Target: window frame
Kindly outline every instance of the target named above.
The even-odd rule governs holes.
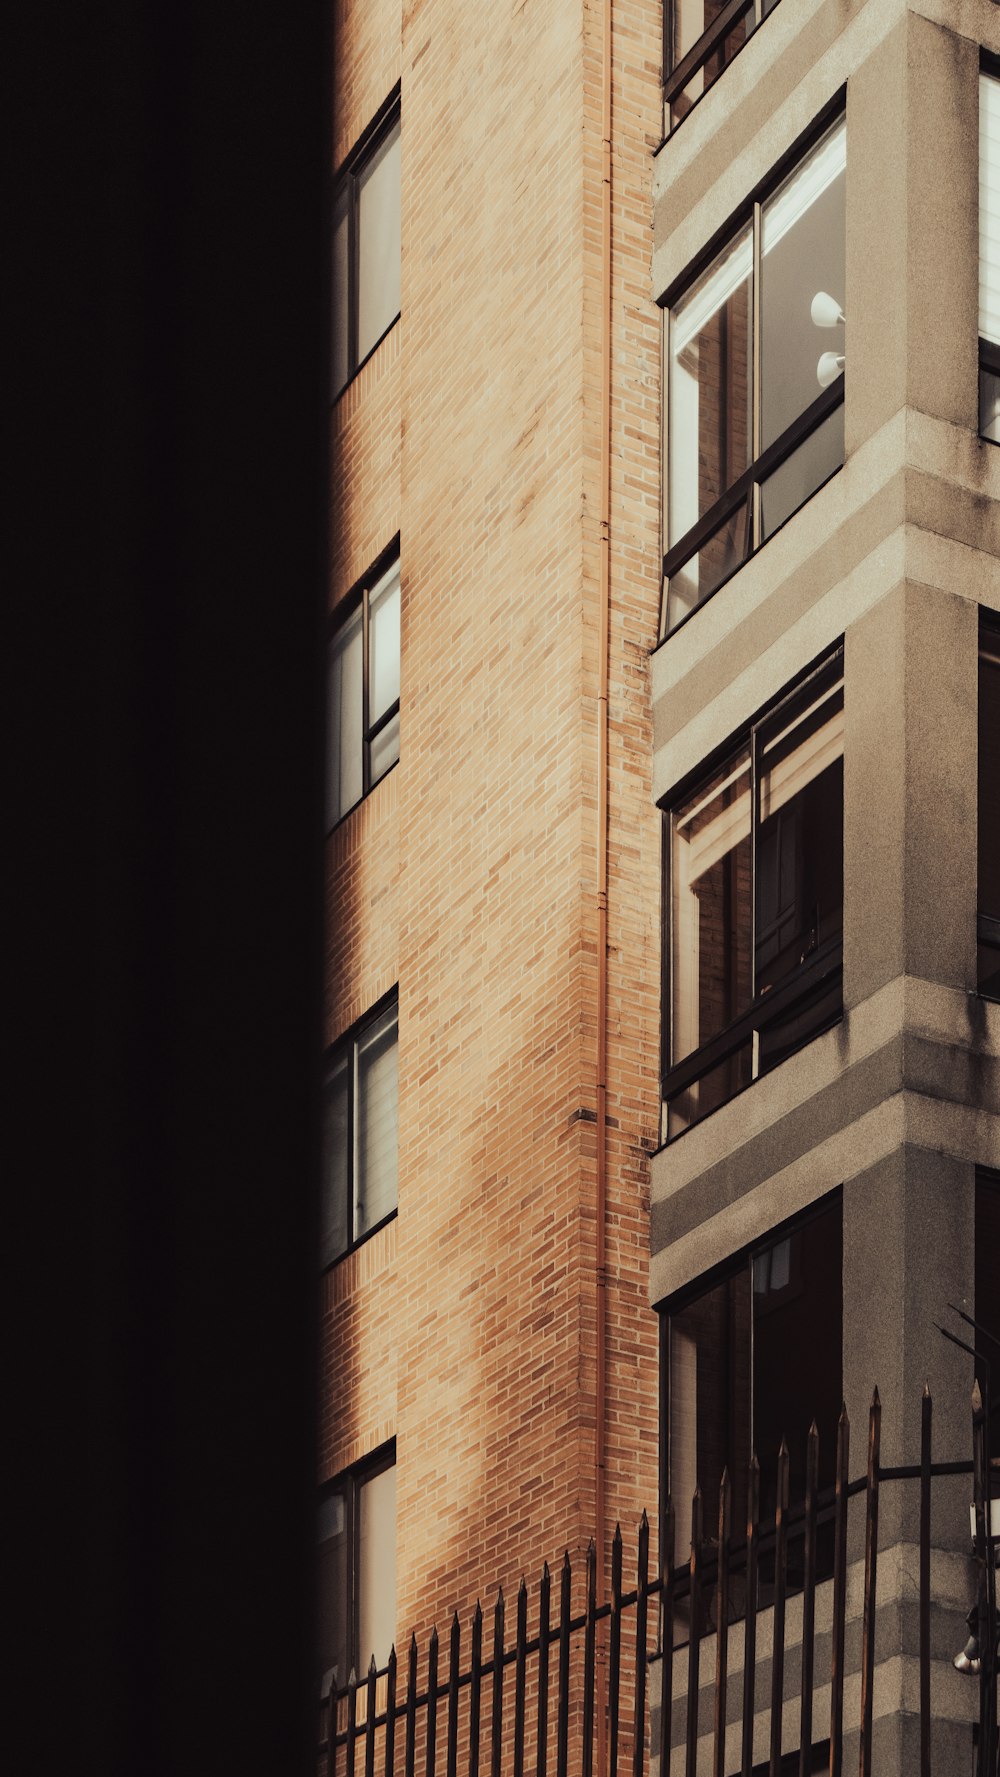
[[[671,1497],[670,1476],[670,1426],[671,1320],[697,1300],[745,1269],[749,1272],[751,1305],[753,1301],[753,1266],[755,1259],[801,1231],[808,1223],[840,1204],[841,1234],[841,1299],[843,1303],[843,1185],[837,1185],[751,1242],[746,1243],[654,1305],[659,1324],[658,1354],[659,1362],[658,1509],[661,1548],[665,1546],[668,1503]],[[751,1311],[747,1369],[750,1380],[749,1419],[751,1451],[756,1449],[753,1377],[755,1360],[754,1344],[756,1321]],[[688,1543],[684,1514],[691,1502],[674,1500],[675,1520],[681,1532],[681,1550]],[[705,1543],[714,1542],[715,1525],[706,1520],[704,1526]],[[842,1318],[840,1357],[841,1389],[844,1362]],[[734,1545],[739,1543],[743,1533],[733,1526]],[[675,1567],[684,1564],[677,1559],[678,1549],[675,1545]]]
[[[676,1062],[672,1061],[674,1038],[673,978],[675,934],[672,883],[671,815],[718,767],[745,745],[749,750],[751,829],[751,962],[753,967],[756,938],[757,842],[759,828],[758,765],[757,736],[799,701],[806,705],[813,692],[844,679],[844,643],[841,637],[832,649],[828,649],[683,778],[659,803],[661,813],[663,941],[661,947],[660,1149],[672,1144],[737,1098],[799,1050],[839,1022],[843,1015],[842,993],[838,1011],[822,1021],[792,1049],[768,1066],[760,1066],[760,1035],[814,995],[821,997],[843,973],[843,935],[818,947],[817,952],[776,987],[754,994],[747,1008],[717,1034]],[[669,1134],[668,1102],[719,1066],[749,1040],[753,1040],[751,1078],[717,1106],[673,1135]]]
[[[765,10],[765,0],[728,0],[718,15],[678,62],[672,66],[671,47],[676,0],[664,0],[662,16],[663,35],[662,54],[663,118],[662,125],[664,140],[669,139],[716,83],[728,67],[778,4],[776,0]],[[731,29],[748,14],[753,14],[753,23],[745,38],[711,84],[703,89],[685,114],[674,123],[671,119],[672,106],[676,98],[721,45]]]
[[[369,1455],[362,1458],[322,1484],[318,1491],[316,1503],[318,1513],[324,1502],[338,1492],[344,1493],[348,1549],[348,1636],[347,1669],[343,1682],[336,1687],[337,1695],[346,1690],[351,1670],[355,1671],[360,1686],[367,1674],[358,1671],[360,1624],[360,1493],[363,1486],[388,1470],[397,1466],[396,1441],[394,1437]],[[328,1696],[329,1688],[325,1683],[325,1675],[321,1675],[321,1700]],[[379,1676],[384,1676],[387,1667],[376,1668]]]
[[[388,1225],[398,1214],[398,1148],[397,1153],[397,1195],[393,1207],[377,1222],[356,1236],[354,1232],[356,1212],[358,1177],[356,1136],[358,1116],[359,1054],[361,1044],[369,1030],[378,1023],[392,1005],[396,1010],[396,1039],[398,1063],[399,1026],[398,1021],[399,992],[397,983],[358,1020],[326,1049],[323,1059],[322,1078],[324,1090],[328,1079],[344,1056],[348,1056],[349,1076],[347,1143],[348,1242],[342,1251],[329,1260],[321,1259],[320,1273],[324,1276]],[[320,1210],[325,1208],[326,1180],[324,1176]],[[397,1119],[399,1098],[397,1088]]]
[[[391,722],[400,716],[401,695],[372,723],[369,718],[370,702],[370,599],[395,562],[400,564],[400,604],[401,600],[401,575],[400,534],[398,533],[330,615],[327,639],[327,658],[339,634],[360,608],[362,612],[362,716],[361,731],[362,787],[360,796],[331,820],[328,813],[324,819],[328,836],[362,804],[374,788],[386,778],[399,762],[399,755],[374,779],[371,772],[371,745]],[[329,729],[324,743],[329,753]],[[329,773],[329,756],[325,767]]]
[[[996,952],[1000,969],[1000,908],[987,912],[982,909],[982,885],[979,880],[979,866],[977,857],[977,916],[976,929],[977,949],[985,948]],[[989,637],[1000,658],[1000,614],[986,607],[980,607],[977,646],[977,684],[981,686],[982,659],[984,652],[984,637]],[[977,824],[981,826],[984,800],[984,777],[981,740],[982,710],[977,706]],[[977,960],[977,995],[988,1003],[1000,1003],[1000,994],[984,991]],[[1000,799],[1000,784],[994,787],[995,798]]]
[[[397,124],[401,124],[401,82],[397,83],[345,158],[333,181],[330,208],[330,235],[332,252],[335,215],[342,198],[346,192],[348,233],[347,257],[348,269],[347,312],[347,375],[343,385],[331,387],[331,403],[336,403],[375,353],[401,317],[401,307],[363,356],[358,356],[360,248],[359,208],[361,179],[372,159]],[[331,350],[331,386],[335,353]]]
[[[661,311],[661,516],[662,580],[658,646],[664,644],[718,593],[843,467],[845,458],[766,536],[762,536],[760,487],[845,401],[845,371],[841,372],[778,437],[772,440],[688,531],[669,545],[669,484],[667,471],[670,417],[670,361],[669,328],[671,311],[724,249],[749,225],[752,230],[752,361],[750,366],[752,442],[760,436],[762,399],[761,249],[763,208],[771,196],[828,131],[846,116],[846,86],[842,86],[656,301]],[[745,501],[746,515],[742,555],[717,585],[668,627],[669,581]]]
[[[983,444],[1000,445],[1000,439],[991,439],[981,430],[982,389],[984,372],[1000,377],[1000,342],[989,341],[980,332],[978,340],[977,434]],[[993,79],[1000,87],[1000,57],[982,48],[980,52],[979,78],[980,88],[983,77]],[[982,250],[981,227],[980,223],[979,251],[981,260]]]

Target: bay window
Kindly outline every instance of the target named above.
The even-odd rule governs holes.
[[[667,376],[667,454],[663,629],[670,631],[716,590],[843,462],[846,121],[841,116],[779,182],[761,194],[730,239],[669,302],[664,321]]]
[[[979,427],[981,435],[992,442],[1000,443],[1000,71],[991,67],[981,72],[979,121],[980,277],[979,349],[980,368]]]
[[[669,1061],[662,1082],[665,1137],[672,1140],[840,1016],[843,903],[843,657],[840,648],[759,720],[675,801],[665,816],[669,884],[668,991],[664,1010]]]
[[[664,0],[664,127],[667,132],[676,127],[725,69],[764,18],[772,11],[778,0]]]
[[[789,1447],[789,1502],[801,1505],[805,1490],[807,1435],[814,1416],[819,1433],[819,1489],[834,1481],[837,1424],[842,1402],[842,1206],[840,1194],[737,1256],[707,1281],[699,1280],[666,1305],[667,1424],[664,1428],[665,1485],[673,1500],[677,1530],[674,1559],[682,1559],[689,1540],[691,1500],[696,1486],[701,1487],[705,1540],[716,1541],[722,1473],[728,1470],[732,1488],[733,1539],[741,1543],[746,1525],[748,1464],[755,1451],[760,1464],[760,1516],[762,1528],[773,1522],[777,1487],[777,1452],[783,1436]],[[832,1569],[832,1538],[824,1525],[817,1550],[820,1578]],[[801,1570],[801,1540],[789,1546],[788,1578],[794,1586]],[[765,1585],[769,1574],[765,1555],[759,1572]]]

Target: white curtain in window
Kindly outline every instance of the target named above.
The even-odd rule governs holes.
[[[358,295],[358,358],[364,359],[400,312],[401,199],[400,194],[400,126],[398,121],[358,177],[358,224],[359,246]]]
[[[369,595],[369,722],[372,726],[400,697],[400,565],[397,559]]]
[[[1000,78],[983,72],[980,78],[980,151],[979,174],[980,209],[980,307],[979,330],[980,336],[1000,346]]]
[[[397,1010],[394,1004],[358,1041],[358,1181],[356,1211],[356,1235],[360,1236],[390,1213],[397,1203],[398,1099],[398,1073]]]
[[[359,1679],[364,1680],[373,1654],[378,1667],[385,1667],[396,1635],[396,1471],[393,1465],[361,1484],[359,1500],[358,1641]]]

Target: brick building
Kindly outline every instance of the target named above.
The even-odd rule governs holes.
[[[964,1455],[970,1368],[933,1328],[951,1301],[999,1331],[1000,731],[1000,9],[990,0],[732,0],[511,0],[470,13],[450,0],[337,0],[335,11],[326,1130],[320,1461],[323,1683],[389,1649],[596,1541],[603,1596],[615,1521],[627,1529],[702,1485],[707,1523],[757,1445],[764,1508],[773,1510],[777,1440],[788,1433],[794,1490],[815,1415],[826,1484],[842,1398],[859,1426],[875,1383],[886,1401],[885,1460],[912,1461],[925,1380],[935,1394],[937,1455]],[[941,1772],[968,1768],[969,1711],[948,1676],[944,1629],[935,1728]],[[912,1770],[907,1705],[882,1696],[878,1770]],[[959,1481],[934,1535],[943,1562],[968,1542]]]

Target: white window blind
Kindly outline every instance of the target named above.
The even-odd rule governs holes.
[[[980,156],[979,179],[980,203],[980,305],[979,328],[980,336],[1000,346],[1000,78],[983,72],[980,78]]]

